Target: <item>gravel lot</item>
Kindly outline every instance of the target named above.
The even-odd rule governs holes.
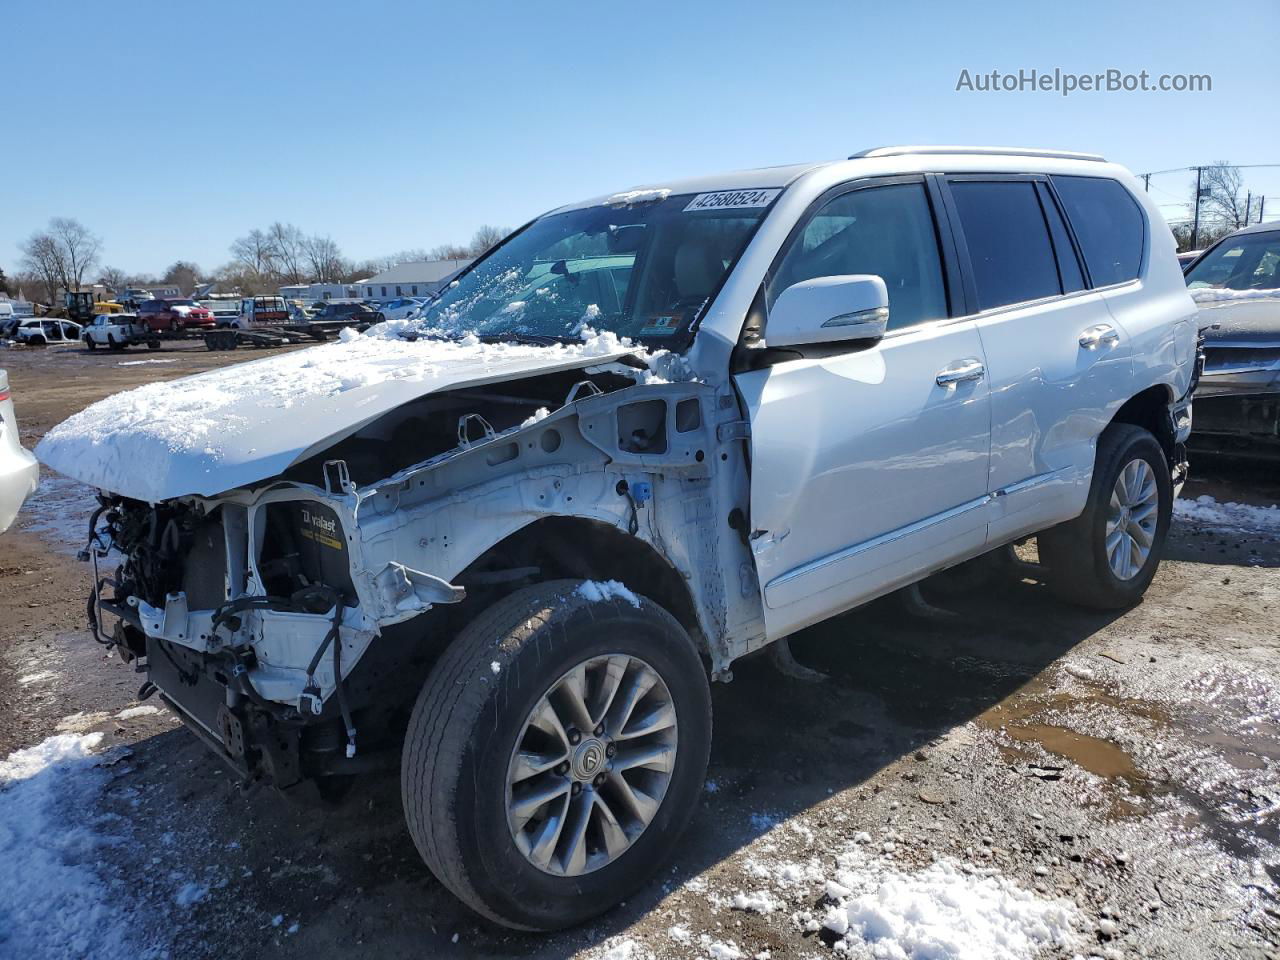
[[[1055,602],[1034,580],[1011,581],[958,597],[930,594],[945,612],[921,617],[894,596],[801,635],[793,644],[798,659],[830,676],[817,685],[783,678],[762,658],[735,664],[733,683],[714,686],[716,731],[709,779],[692,828],[672,870],[597,923],[552,937],[515,935],[474,918],[437,884],[419,860],[403,825],[396,779],[373,780],[338,809],[311,811],[289,805],[267,789],[245,795],[198,742],[164,711],[133,701],[143,678],[99,651],[82,625],[89,571],[75,560],[87,501],[83,487],[48,476],[0,555],[0,789],[0,956],[340,957],[359,951],[386,957],[773,957],[1280,957],[1280,637],[1280,507],[1276,470],[1199,462],[1176,513],[1168,557],[1143,605],[1119,615],[1086,614]],[[117,390],[247,358],[186,347],[124,354],[88,353],[80,348],[2,351],[27,446],[60,419]]]

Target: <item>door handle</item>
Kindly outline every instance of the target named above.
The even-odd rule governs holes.
[[[1088,328],[1081,333],[1078,341],[1081,348],[1093,350],[1103,346],[1111,346],[1119,342],[1120,336],[1114,327],[1109,324],[1101,323]]]
[[[944,369],[937,374],[935,380],[939,386],[952,386],[961,382],[981,380],[985,373],[985,366],[981,361],[975,358],[969,358]]]

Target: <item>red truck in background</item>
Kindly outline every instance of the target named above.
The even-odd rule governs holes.
[[[154,299],[139,303],[137,309],[137,320],[153,332],[176,332],[188,329],[212,329],[217,325],[211,311],[190,299]]]

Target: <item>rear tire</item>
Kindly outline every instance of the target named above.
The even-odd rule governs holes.
[[[1129,424],[1111,424],[1099,438],[1092,481],[1086,508],[1079,517],[1038,534],[1040,562],[1047,569],[1049,586],[1057,596],[1069,602],[1096,609],[1121,609],[1139,602],[1154,577],[1162,557],[1171,517],[1173,494],[1169,466],[1163,450],[1151,432]]]
[[[119,351],[124,349],[125,345],[117,342],[112,334],[108,334],[108,346],[111,351]]]
[[[146,346],[151,350],[156,350],[160,348],[161,344],[158,340],[148,340]]]
[[[636,606],[620,598],[590,599],[577,591],[582,581],[564,580],[540,584],[516,592],[487,609],[459,634],[430,673],[413,711],[402,753],[402,798],[411,837],[432,873],[468,906],[494,921],[518,929],[553,931],[600,914],[631,894],[669,859],[694,810],[705,775],[711,736],[710,698],[705,670],[692,640],[670,613],[643,597]],[[578,716],[565,693],[580,675],[589,730],[560,718]],[[551,704],[555,720],[538,719]],[[522,766],[527,758],[539,760],[536,770]]]

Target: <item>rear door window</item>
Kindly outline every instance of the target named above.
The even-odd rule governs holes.
[[[964,235],[980,311],[1062,294],[1063,290],[1044,212],[1033,181],[960,181],[951,181],[950,186]]]
[[[1118,181],[1104,178],[1068,176],[1053,176],[1051,180],[1063,202],[1068,218],[1079,242],[1094,287],[1106,286],[1135,279],[1139,274],[1145,241],[1145,219],[1136,201]]]

